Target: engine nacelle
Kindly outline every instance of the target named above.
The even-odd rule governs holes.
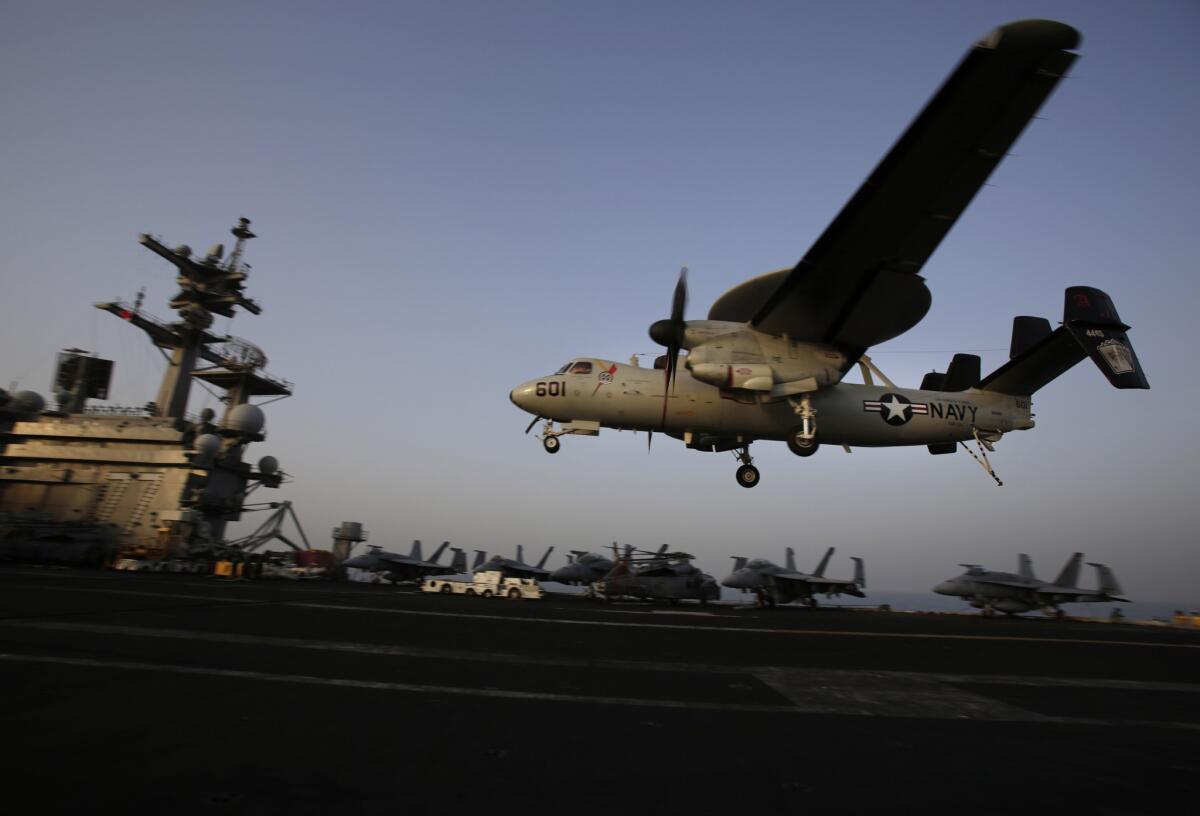
[[[723,388],[730,388],[760,391],[770,391],[774,384],[774,373],[771,366],[763,364],[735,364],[699,363],[688,366],[694,378],[703,382]]]

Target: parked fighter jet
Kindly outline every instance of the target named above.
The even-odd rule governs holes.
[[[773,607],[777,603],[787,603],[799,600],[814,608],[819,604],[815,595],[823,593],[829,598],[843,593],[859,597],[865,597],[862,589],[865,585],[863,559],[856,557],[851,557],[855,564],[855,574],[853,580],[825,578],[825,570],[834,551],[834,546],[828,549],[812,574],[801,573],[796,570],[794,550],[790,546],[786,550],[786,567],[781,567],[765,559],[748,559],[734,556],[735,564],[733,572],[721,582],[724,586],[756,593],[760,605]]]
[[[1097,288],[1067,287],[1063,323],[1057,330],[1041,317],[1015,317],[1009,363],[982,377],[979,356],[956,354],[945,373],[930,372],[917,390],[897,387],[866,357],[866,350],[911,330],[929,310],[932,296],[919,272],[1074,61],[1080,36],[1071,26],[1049,20],[1027,20],[1000,26],[973,48],[797,265],[748,280],[716,299],[705,320],[686,320],[686,267],[679,275],[669,317],[650,325],[650,337],[667,349],[653,371],[596,357],[573,358],[554,373],[517,385],[509,399],[534,417],[526,432],[545,419],[541,439],[546,452],[557,453],[564,434],[597,435],[602,427],[663,432],[698,451],[732,451],[740,464],[735,476],[742,487],[754,487],[761,479],[749,450],[755,440],[784,440],[795,455],[809,457],[824,443],[843,447],[927,446],[931,454],[949,454],[974,442],[978,461],[998,483],[985,453],[1008,432],[1034,428],[1031,395],[1089,356],[1116,388],[1150,387],[1111,299]],[[862,371],[863,385],[843,382],[855,365]]]
[[[1019,573],[1015,574],[985,570],[982,566],[965,564],[966,573],[937,584],[932,590],[939,594],[961,597],[989,617],[997,610],[1012,616],[1041,607],[1060,618],[1063,614],[1059,606],[1064,603],[1109,602],[1128,602],[1112,570],[1107,565],[1089,562],[1097,571],[1099,589],[1082,589],[1076,586],[1083,553],[1074,553],[1066,563],[1053,583],[1039,581],[1034,574],[1029,556],[1023,553],[1019,557]]]
[[[501,571],[505,577],[532,578],[538,580],[549,580],[551,572],[543,567],[554,549],[553,545],[549,547],[537,565],[530,565],[524,562],[523,553],[523,545],[517,545],[516,559],[510,559],[499,556],[494,556],[489,559],[484,560],[486,553],[477,550],[476,562],[472,567],[472,572],[489,571]]]
[[[550,580],[566,584],[590,584],[603,578],[611,571],[614,565],[612,560],[600,554],[577,550],[573,550],[568,557],[568,563],[551,573]]]
[[[608,575],[602,580],[592,584],[592,594],[604,600],[625,596],[647,599],[661,599],[673,604],[682,599],[693,599],[705,603],[719,598],[719,588],[715,579],[697,568],[690,562],[695,556],[680,552],[666,552],[664,548],[655,553],[645,553],[642,558],[628,554],[620,557]]]
[[[428,562],[422,558],[422,542],[416,539],[408,556],[387,552],[377,546],[369,546],[368,552],[351,558],[344,562],[343,566],[382,573],[385,578],[394,583],[422,580],[425,576],[465,571],[466,565],[465,556],[461,550],[455,549],[456,554],[449,565],[439,565],[437,561],[450,544],[444,541]]]

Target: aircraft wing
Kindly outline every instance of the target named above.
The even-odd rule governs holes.
[[[848,350],[853,361],[863,350],[907,331],[925,315],[932,300],[919,271],[1075,59],[1080,34],[1065,24],[1044,20],[1028,20],[1002,26],[974,46],[877,167],[796,266],[749,280],[717,299],[708,318],[749,323],[758,330],[799,340],[828,343]]]
[[[776,582],[782,583],[785,590],[792,586],[800,585],[807,591],[815,593],[837,591],[852,594],[861,594],[856,583],[852,580],[840,580],[798,573],[781,573],[773,576]]]

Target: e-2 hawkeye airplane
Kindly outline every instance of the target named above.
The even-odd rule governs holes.
[[[898,388],[877,369],[864,352],[916,326],[931,306],[931,295],[919,271],[1076,58],[1079,32],[1060,22],[1030,19],[1001,26],[971,48],[967,55],[813,246],[795,266],[748,280],[717,299],[705,320],[685,320],[686,268],[680,273],[669,318],[653,323],[648,333],[668,351],[651,370],[593,357],[574,358],[553,374],[525,382],[510,392],[512,402],[535,417],[525,432],[544,419],[544,450],[556,454],[564,434],[597,435],[602,427],[662,432],[699,451],[735,451],[738,484],[749,489],[761,480],[749,450],[756,440],[784,440],[795,455],[810,456],[823,444],[876,447],[925,444],[932,454],[954,453],[961,443],[999,484],[985,452],[1008,431],[1032,429],[1031,395],[1089,355],[1116,388],[1150,387],[1110,297],[1096,288],[1067,287],[1063,324],[1054,330],[1044,317],[1015,317],[1009,362],[982,378],[977,355],[956,354],[945,372],[927,373],[919,389]],[[856,364],[862,372],[863,385],[842,382]],[[682,351],[684,373],[677,377]],[[979,457],[966,443],[975,441]]]

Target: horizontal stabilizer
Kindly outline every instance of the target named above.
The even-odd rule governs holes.
[[[1067,288],[1063,325],[1045,334],[1043,330],[1049,323],[1039,318],[1019,317],[1014,320],[1011,350],[1018,353],[1010,361],[980,381],[978,387],[982,390],[1017,396],[1030,396],[1089,355],[1116,388],[1150,388],[1126,334],[1129,327],[1121,323],[1109,296],[1096,288],[1076,286]]]

